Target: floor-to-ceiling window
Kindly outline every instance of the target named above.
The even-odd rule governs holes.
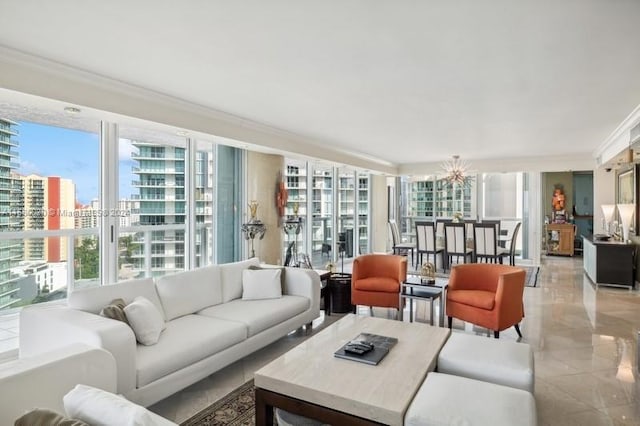
[[[311,186],[311,250],[312,264],[315,266],[320,266],[328,260],[333,258],[334,227],[333,223],[335,215],[333,208],[334,204],[333,195],[334,197],[334,169],[329,166],[317,165],[313,164],[311,172],[312,181]]]
[[[213,263],[214,245],[214,207],[213,203],[214,197],[215,169],[216,171],[215,150],[216,146],[209,142],[198,141],[196,146],[197,150],[195,156],[194,194],[195,212],[194,240],[195,258],[195,267],[205,266]]]
[[[468,219],[476,219],[475,191],[476,187],[475,179],[467,186],[452,184],[441,176],[430,175],[419,177],[405,177],[401,178],[400,219],[397,224],[404,241],[415,241],[415,220],[436,220],[440,218],[451,218],[457,213]]]
[[[297,249],[299,253],[310,255],[310,259],[314,267],[322,268],[330,261],[352,258],[370,252],[370,181],[369,174],[345,167],[337,168],[327,164],[291,159],[285,159],[285,181],[288,192],[288,202],[284,213],[287,218],[296,217],[295,209],[302,225],[301,231],[297,238]],[[287,237],[282,251],[285,253],[292,237]],[[311,223],[310,230],[306,225]]]
[[[105,284],[120,280],[145,276],[157,276],[218,262],[237,260],[241,257],[239,227],[233,225],[240,215],[242,150],[222,146],[222,167],[217,171],[216,143],[208,141],[196,141],[175,133],[109,122],[106,128],[94,119],[82,118],[82,112],[42,111],[4,104],[0,113],[0,262],[0,314],[28,304],[65,298],[69,289]],[[223,235],[219,244],[215,244],[217,230],[213,228],[215,213],[223,224],[234,235]],[[105,235],[117,235],[111,251],[100,236],[105,223],[113,224]],[[23,120],[23,116],[42,117],[44,123]],[[105,265],[115,272],[103,276]],[[113,144],[113,153],[105,147]],[[215,257],[216,249],[220,254],[220,260]],[[102,221],[108,215],[110,222]],[[112,129],[108,136],[105,128]]]
[[[215,190],[216,222],[217,237],[216,242],[216,263],[225,263],[240,260],[242,248],[241,241],[241,218],[244,183],[242,178],[243,174],[242,168],[244,151],[240,149],[218,144],[217,149],[216,192]]]
[[[185,269],[186,200],[185,195],[185,138],[172,137],[164,140],[120,139],[119,144],[119,202],[132,210],[129,223],[121,224],[119,243],[126,256],[119,256],[118,278],[123,279],[147,276],[160,276]]]
[[[357,255],[369,253],[371,244],[370,237],[370,201],[371,193],[370,188],[371,180],[368,173],[357,173],[357,180],[358,184],[357,189],[357,237],[358,251]]]
[[[286,260],[286,253],[291,253],[291,257],[297,261],[297,252],[301,252],[306,253],[307,240],[306,236],[307,234],[306,230],[309,223],[307,218],[308,208],[308,183],[307,162],[301,160],[287,159],[285,165],[284,180],[288,195],[287,204],[284,211],[285,219],[291,222],[287,227],[286,235],[284,241],[283,253],[285,253],[284,259]]]
[[[6,110],[0,110],[0,312],[29,304],[65,298],[70,284],[81,286],[97,285],[100,281],[98,262],[98,243],[97,228],[86,210],[98,196],[98,181],[99,123],[89,120],[79,122],[80,130],[19,119],[29,115],[35,120],[41,113],[33,110],[31,114],[5,106]]]
[[[480,176],[481,184],[480,203],[482,207],[480,216],[484,220],[501,220],[501,231],[508,235],[512,235],[517,223],[521,222],[521,227],[515,242],[517,251],[523,259],[528,257],[527,233],[522,231],[528,226],[524,212],[524,194],[526,174],[518,172],[510,173],[485,173]]]
[[[339,255],[343,255],[347,258],[352,258],[354,255],[354,232],[356,228],[356,179],[355,172],[351,169],[341,167],[338,171],[338,201],[337,209],[338,243]]]

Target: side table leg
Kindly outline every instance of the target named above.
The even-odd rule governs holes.
[[[433,297],[431,297],[430,300],[430,325],[433,326],[434,324],[434,308]]]
[[[261,389],[257,388],[255,390],[255,422],[256,426],[273,426],[274,412],[273,406],[267,404],[264,399]]]
[[[445,309],[446,288],[443,288],[442,292],[440,296],[440,307],[439,318],[440,316],[439,323],[440,327],[444,327],[444,307]]]
[[[413,298],[409,299],[409,303],[410,317],[409,322],[413,322]]]

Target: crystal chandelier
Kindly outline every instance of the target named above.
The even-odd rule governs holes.
[[[469,164],[463,160],[460,159],[459,155],[454,155],[451,160],[445,161],[442,166],[445,174],[445,179],[451,187],[455,184],[464,187],[469,187],[474,178],[469,175]]]

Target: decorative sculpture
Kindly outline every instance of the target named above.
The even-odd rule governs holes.
[[[562,184],[557,184],[554,186],[554,190],[552,198],[552,223],[566,223],[567,219],[565,208],[565,196]]]
[[[276,205],[278,212],[279,217],[283,217],[284,215],[288,199],[288,192],[286,188],[283,180],[279,180],[276,193]]]
[[[421,282],[426,284],[431,285],[435,284],[435,272],[436,268],[434,264],[430,262],[425,262],[421,268],[420,274]]]
[[[255,257],[254,243],[254,239],[258,236],[260,240],[263,239],[266,229],[266,225],[261,221],[257,218],[257,214],[258,204],[257,200],[251,200],[248,205],[250,213],[250,220],[246,223],[242,224],[242,231],[246,240],[250,240],[250,249],[251,253],[250,257]]]

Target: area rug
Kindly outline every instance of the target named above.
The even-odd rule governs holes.
[[[193,416],[181,424],[181,426],[215,426],[219,425],[232,426],[249,426],[255,424],[254,380],[250,380],[239,387],[224,397]]]

